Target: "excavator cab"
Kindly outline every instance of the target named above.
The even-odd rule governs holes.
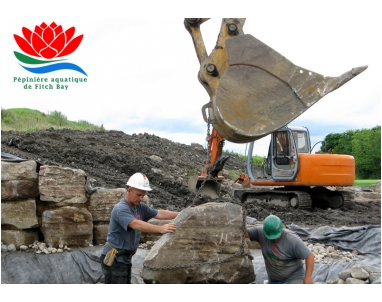
[[[293,134],[291,130],[285,127],[282,129],[277,131],[272,134],[271,145],[270,149],[271,149],[270,159],[271,163],[271,171],[272,179],[277,180],[294,180],[296,176],[298,169],[298,157],[296,153],[296,146]]]
[[[272,133],[268,154],[265,167],[265,171],[271,179],[279,181],[291,181],[295,180],[299,166],[298,153],[310,153],[310,138],[308,129],[304,127],[291,126],[289,127],[286,126]]]

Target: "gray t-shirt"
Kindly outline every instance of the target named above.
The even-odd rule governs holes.
[[[142,202],[133,209],[123,197],[114,207],[111,213],[111,217],[108,230],[107,240],[113,248],[127,250],[129,254],[134,254],[138,248],[140,240],[140,236],[141,232],[128,227],[130,222],[135,219],[146,221],[146,222],[157,215],[158,210],[149,207],[144,203]],[[125,257],[121,256],[117,256],[117,260],[120,262],[131,262]],[[103,249],[102,254],[106,254],[111,248],[107,242]]]
[[[287,230],[283,229],[279,242],[273,243],[265,237],[262,226],[250,228],[248,230],[248,234],[251,241],[256,241],[260,244],[269,280],[267,281],[270,283],[290,283],[293,279],[293,282],[299,280],[303,281],[305,274],[304,265],[302,259],[306,259],[309,255],[311,251],[298,236]]]

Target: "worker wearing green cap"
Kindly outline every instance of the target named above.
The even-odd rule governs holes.
[[[270,214],[264,221],[263,226],[252,227],[247,229],[246,236],[252,241],[256,241],[260,244],[267,272],[269,284],[314,284],[312,276],[314,265],[314,255],[299,237],[290,231],[283,228],[283,224],[279,217]],[[305,259],[305,270],[303,261]]]

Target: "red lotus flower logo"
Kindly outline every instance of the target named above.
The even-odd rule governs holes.
[[[83,37],[83,35],[78,36],[72,40],[75,30],[74,26],[64,32],[61,25],[58,26],[54,21],[48,26],[44,23],[35,27],[35,31],[33,33],[27,28],[23,27],[22,30],[25,39],[17,35],[14,35],[16,41],[19,47],[27,54],[34,56],[42,57],[46,59],[50,59],[58,57],[62,57],[70,54],[75,51],[81,42]]]
[[[15,34],[14,37],[16,42],[22,51],[27,54],[36,57],[47,59],[61,58],[74,52],[78,47],[83,39],[83,35],[80,35],[74,38],[75,27],[72,27],[64,31],[61,25],[57,25],[54,21],[49,26],[44,22],[39,26],[35,26],[34,32],[25,27],[21,28],[24,38]],[[50,64],[36,68],[32,68],[21,65],[21,66],[29,71],[36,73],[45,73],[63,69],[70,69],[78,71],[86,75],[86,73],[77,65],[70,63],[60,63],[52,64],[49,63],[66,60],[65,59],[48,61],[36,59],[15,51],[14,53],[17,59],[23,63],[28,64]]]

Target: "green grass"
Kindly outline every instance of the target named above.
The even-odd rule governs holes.
[[[353,187],[354,186],[368,186],[373,185],[380,180],[378,180],[378,179],[376,180],[355,180]]]
[[[94,130],[105,131],[102,125],[100,127],[83,120],[73,121],[68,120],[65,115],[58,111],[49,112],[46,114],[36,110],[25,108],[1,109],[1,110],[1,130],[6,131],[12,130],[21,131],[34,131],[47,129],[52,127],[55,129],[59,129],[68,128],[68,129],[84,131],[89,130]]]
[[[252,155],[252,165],[259,166],[259,167],[263,166],[264,162],[266,158],[265,156],[254,155],[253,157]],[[238,154],[238,156],[244,160],[248,159],[246,155]]]
[[[228,172],[230,176],[231,180],[236,180],[238,176],[244,173],[244,172],[236,170],[229,170]]]

